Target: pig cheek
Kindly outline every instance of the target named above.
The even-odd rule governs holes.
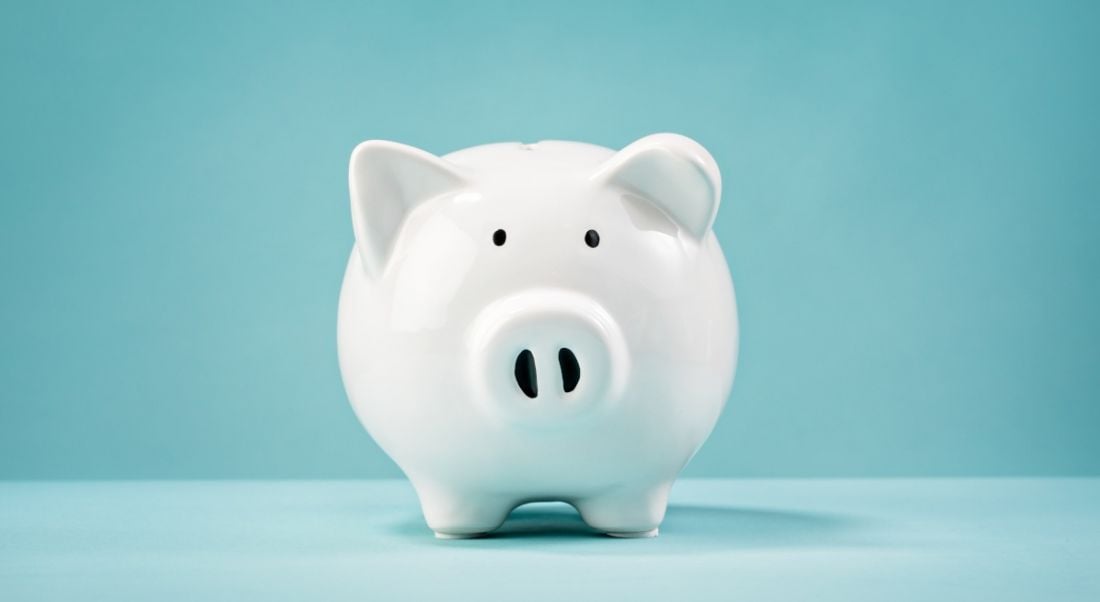
[[[390,313],[390,328],[403,332],[415,332],[438,329],[446,325],[455,309],[454,301],[475,263],[477,254],[477,245],[473,238],[445,216],[438,214],[431,217],[425,222],[395,266]]]

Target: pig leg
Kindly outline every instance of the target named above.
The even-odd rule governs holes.
[[[480,536],[497,529],[505,520],[515,504],[489,495],[461,491],[432,484],[416,483],[415,487],[417,491],[425,521],[439,539],[460,539]]]
[[[648,488],[630,489],[620,489],[577,500],[575,504],[583,520],[591,527],[614,537],[634,538],[655,537],[658,533],[658,528],[666,513],[670,483],[662,483]]]

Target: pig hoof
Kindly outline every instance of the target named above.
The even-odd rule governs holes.
[[[453,540],[472,539],[481,537],[485,535],[485,532],[463,533],[453,533],[438,531],[434,531],[435,537],[441,540]]]
[[[654,538],[658,536],[659,532],[659,528],[654,528],[647,531],[625,532],[607,532],[606,534],[611,537],[628,539],[641,538]]]

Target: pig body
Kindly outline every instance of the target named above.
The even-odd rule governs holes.
[[[350,175],[356,244],[347,266],[339,305],[338,344],[341,371],[354,411],[371,435],[411,479],[427,523],[439,537],[473,537],[496,529],[516,506],[533,501],[561,500],[572,504],[591,527],[618,536],[654,536],[664,515],[672,481],[713,429],[732,386],[738,335],[734,293],[726,262],[711,227],[720,199],[720,177],[714,161],[700,145],[682,136],[658,133],[618,151],[576,142],[505,143],[474,147],[440,157],[395,142],[367,141],[353,152]]]

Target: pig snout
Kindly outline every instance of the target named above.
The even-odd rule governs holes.
[[[470,326],[469,337],[472,377],[477,389],[475,397],[486,410],[497,416],[540,424],[553,424],[557,419],[574,418],[612,406],[622,394],[628,376],[629,359],[625,342],[617,323],[605,308],[584,294],[569,291],[536,289],[511,295],[488,305]]]

